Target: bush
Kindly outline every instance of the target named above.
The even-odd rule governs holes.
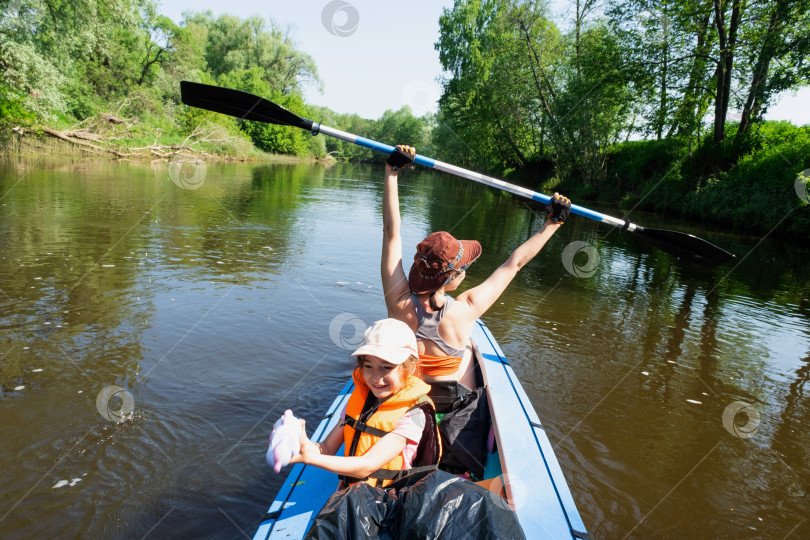
[[[37,117],[50,119],[52,113],[60,113],[65,111],[67,107],[63,90],[66,81],[60,71],[37,51],[35,47],[27,43],[18,43],[11,41],[0,41],[0,53],[3,69],[0,73],[0,85],[7,90],[15,89],[17,95],[16,99],[24,109],[33,112]]]
[[[0,83],[0,137],[16,125],[29,126],[36,120],[36,115],[26,105],[25,100],[25,96],[21,95],[10,88]]]
[[[741,157],[735,167],[710,179],[698,190],[690,195],[689,204],[719,219],[733,223],[735,227],[750,231],[768,231],[787,213],[791,213],[791,217],[779,227],[778,233],[806,236],[810,229],[810,207],[798,197],[795,188],[796,176],[810,167],[810,127],[796,127],[787,122],[768,122],[762,125],[754,141],[754,149]]]
[[[810,127],[796,127],[788,122],[765,122],[744,138],[734,142],[735,126],[731,126],[726,142],[716,146],[708,139],[691,155],[677,140],[635,141],[619,144],[609,152],[608,177],[616,181],[598,192],[599,198],[622,201],[626,206],[640,204],[641,208],[731,224],[740,231],[763,232],[771,230],[787,212],[792,214],[778,229],[775,234],[806,236],[810,228],[810,207],[798,197],[795,188],[797,175],[810,167]],[[571,194],[577,193],[562,186]]]

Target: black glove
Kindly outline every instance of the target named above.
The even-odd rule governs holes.
[[[568,217],[570,213],[571,202],[568,198],[563,196],[556,192],[547,205],[546,208],[549,214],[549,220],[562,225]]]
[[[404,168],[413,163],[415,155],[415,149],[412,147],[404,145],[397,145],[394,151],[392,151],[385,164],[389,166],[395,171]]]

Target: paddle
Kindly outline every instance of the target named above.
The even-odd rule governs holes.
[[[314,135],[320,133],[387,154],[393,151],[394,147],[332,128],[298,116],[283,107],[258,96],[236,90],[186,81],[181,81],[182,102],[188,105],[248,120],[296,127],[310,131]],[[735,255],[691,234],[670,230],[642,227],[631,222],[606,215],[573,204],[570,211],[575,214],[630,231],[662,250],[689,261],[711,266],[722,264],[734,259]],[[551,200],[549,196],[481,174],[423,156],[416,155],[414,162],[424,166],[465,178],[546,204]]]

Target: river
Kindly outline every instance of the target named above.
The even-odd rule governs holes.
[[[266,442],[273,423],[287,407],[314,426],[350,374],[349,350],[357,340],[356,329],[385,316],[379,277],[381,167],[341,165],[216,164],[175,167],[69,158],[3,162],[0,168],[0,535],[4,538],[250,538],[284,479],[264,464]],[[810,274],[808,244],[732,234],[722,226],[633,212],[635,223],[691,232],[739,255],[735,262],[711,270],[682,263],[629,235],[574,216],[520,274],[484,319],[518,374],[548,433],[591,538],[810,538],[810,396]],[[437,229],[481,241],[484,251],[459,290],[478,284],[544,221],[543,209],[509,194],[443,174],[413,169],[400,180],[406,257],[426,234]],[[114,421],[120,409],[133,412],[125,422]]]

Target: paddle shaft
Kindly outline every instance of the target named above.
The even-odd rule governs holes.
[[[506,182],[502,180],[433,159],[417,154],[414,159],[414,163],[471,180],[512,193],[519,196],[546,204],[550,203],[551,197],[535,191]],[[390,155],[395,147],[349,133],[317,123],[313,123],[312,132],[315,136],[319,133]],[[600,222],[623,228],[627,226],[628,231],[633,231],[637,228],[635,224],[610,216],[577,205],[571,204],[571,212],[578,215]]]
[[[310,131],[314,136],[319,133],[387,154],[393,151],[395,147],[325,126],[301,117],[279,105],[258,96],[241,91],[186,81],[180,81],[182,102],[192,106],[221,113],[245,120],[295,127]],[[625,220],[605,215],[573,204],[570,210],[575,214],[630,231],[661,249],[680,258],[706,265],[718,265],[734,259],[734,255],[706,241],[689,234],[671,230],[642,227]],[[546,204],[551,200],[549,196],[481,174],[423,156],[415,155],[415,162],[421,165],[475,181],[517,195]]]

